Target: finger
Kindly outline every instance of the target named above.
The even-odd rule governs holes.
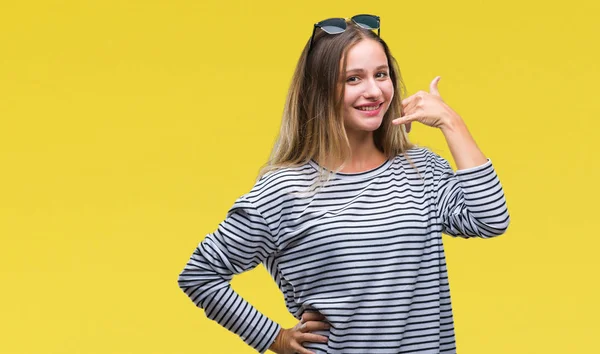
[[[420,101],[418,100],[413,100],[404,107],[403,108],[403,116],[414,113]]]
[[[413,121],[408,121],[404,120],[404,116],[403,118],[399,118],[392,121],[392,124],[395,125],[403,125],[404,128],[406,133],[409,133],[411,130],[412,126],[411,122]]]
[[[302,314],[301,321],[303,323],[310,321],[316,321],[325,320],[325,317],[321,314],[318,312],[306,312]]]
[[[303,343],[303,342],[322,343],[326,343],[328,342],[328,338],[324,336],[310,333],[306,333],[299,337],[298,340]]]
[[[330,328],[330,324],[326,322],[320,321],[310,321],[305,323],[300,326],[299,330],[304,333],[317,331],[322,330],[326,330]]]
[[[416,94],[414,94],[402,100],[402,105],[404,106],[409,104],[413,101],[418,97]]]
[[[430,85],[430,93],[433,95],[440,97],[439,91],[437,86],[441,78],[442,77],[438,76],[434,78]]]
[[[410,114],[403,117],[392,120],[392,124],[398,125],[405,124],[409,123],[416,120],[420,117],[418,114]]]
[[[291,345],[292,349],[293,349],[295,354],[314,354],[314,352],[310,351],[305,348],[300,344],[296,342],[293,342]]]

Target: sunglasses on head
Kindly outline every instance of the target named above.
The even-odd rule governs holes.
[[[330,18],[314,24],[312,35],[309,44],[309,54],[312,47],[312,42],[313,42],[315,33],[317,28],[319,28],[329,34],[337,34],[341,33],[345,31],[347,27],[346,19],[342,18]],[[351,20],[357,25],[363,28],[373,30],[377,29],[377,35],[380,36],[380,18],[379,16],[364,14],[360,14],[352,17]]]

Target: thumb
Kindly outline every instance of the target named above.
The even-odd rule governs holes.
[[[430,85],[430,92],[431,94],[439,97],[440,95],[437,86],[441,78],[442,77],[438,76],[434,78]]]

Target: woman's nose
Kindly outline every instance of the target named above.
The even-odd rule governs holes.
[[[379,83],[374,80],[369,80],[366,82],[365,93],[364,91],[364,96],[368,98],[379,97],[382,95],[382,91],[378,84]]]

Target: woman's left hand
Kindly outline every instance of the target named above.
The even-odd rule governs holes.
[[[407,131],[410,131],[410,123],[416,121],[431,127],[442,128],[449,125],[455,120],[460,120],[459,115],[453,110],[442,100],[437,87],[440,77],[438,76],[430,83],[430,92],[420,91],[408,97],[402,101],[404,116],[391,121],[394,125],[407,124]]]

